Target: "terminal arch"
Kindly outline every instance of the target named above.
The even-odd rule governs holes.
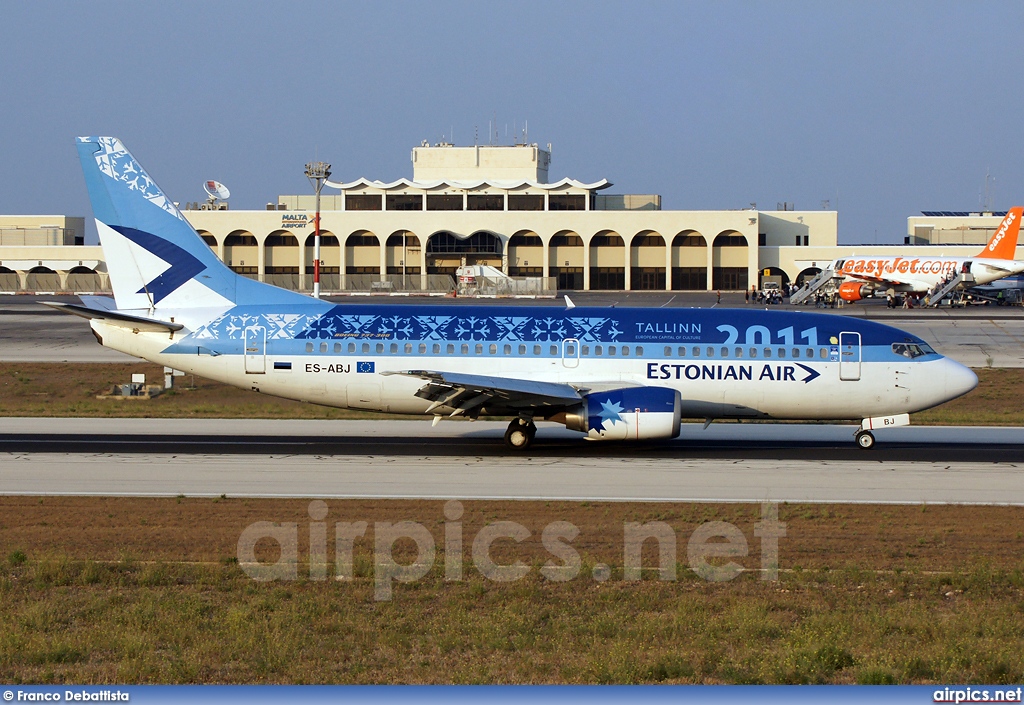
[[[610,230],[603,230],[594,235],[590,240],[590,290],[625,290],[625,267],[627,255],[623,239],[617,232]]]
[[[583,240],[579,234],[571,230],[563,230],[556,233],[549,241],[549,255],[550,261],[549,276],[555,278],[555,285],[557,289],[568,290],[582,290],[584,286],[584,268],[586,261]]]
[[[85,266],[77,266],[69,270],[67,277],[67,289],[73,292],[96,292],[102,290],[100,275],[94,270]]]
[[[7,292],[17,292],[20,288],[20,279],[17,272],[6,267],[0,266],[0,291]]]
[[[438,231],[428,237],[426,247],[427,266],[429,274],[445,274],[453,276],[460,265],[486,265],[501,269],[504,248],[500,237],[491,232],[482,230],[465,237],[461,237],[449,231]]]
[[[734,230],[727,230],[718,234],[713,241],[712,252],[712,288],[719,290],[745,290],[748,286],[748,243],[744,235]]]
[[[273,285],[297,291],[299,284],[298,239],[290,230],[276,230],[267,235],[264,241],[264,262],[265,268],[264,281]]]
[[[381,243],[376,234],[366,230],[358,230],[348,235],[345,240],[345,274],[346,288],[352,290],[371,290],[373,282],[380,282]]]
[[[684,230],[673,237],[671,248],[672,276],[672,290],[708,290],[708,243],[706,237],[696,230]]]
[[[60,277],[58,273],[51,269],[45,266],[37,266],[30,269],[26,279],[26,289],[30,291],[50,291],[55,292],[61,289]]]
[[[666,287],[666,245],[665,240],[659,233],[649,230],[638,232],[632,239],[630,249],[630,290],[659,290],[664,291]]]
[[[398,230],[389,235],[386,241],[386,262],[388,279],[393,287],[400,290],[419,290],[421,282],[421,267],[422,247],[419,237],[410,231],[406,230]]]
[[[798,275],[796,279],[796,283],[798,286],[802,286],[822,272],[822,269],[818,267],[809,267],[802,270]]]
[[[232,232],[225,238],[224,247],[224,262],[235,272],[254,279],[258,277],[259,245],[255,237],[251,232],[244,230],[237,230]]]
[[[534,277],[545,276],[544,245],[541,237],[531,230],[524,230],[515,233],[508,241],[508,272],[509,276]]]

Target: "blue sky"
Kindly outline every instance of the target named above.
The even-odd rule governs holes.
[[[930,209],[977,210],[989,171],[993,206],[999,210],[1024,201],[1020,138],[1024,101],[1021,84],[1024,2],[659,2],[637,3],[335,2],[7,3],[1,28],[3,101],[0,120],[7,142],[0,174],[0,213],[91,215],[73,143],[77,134],[119,136],[174,201],[202,200],[202,181],[216,178],[232,188],[231,208],[260,208],[280,194],[309,192],[302,165],[315,157],[333,163],[334,179],[412,177],[410,150],[422,141],[488,142],[488,124],[496,120],[499,143],[508,143],[527,120],[530,141],[554,145],[550,176],[614,182],[608,193],[661,193],[665,209],[775,208],[783,200],[810,211],[838,204],[841,243],[901,242],[908,216]]]

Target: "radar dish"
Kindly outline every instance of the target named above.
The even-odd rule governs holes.
[[[219,199],[221,200],[225,200],[229,199],[230,195],[229,189],[218,181],[209,180],[205,182],[204,189],[212,201]]]

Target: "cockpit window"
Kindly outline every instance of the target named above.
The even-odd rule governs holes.
[[[928,345],[923,343],[919,344],[909,343],[894,343],[891,350],[897,355],[912,359],[929,354],[936,354],[934,350]]]

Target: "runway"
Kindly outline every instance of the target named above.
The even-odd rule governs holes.
[[[504,423],[444,423],[433,430],[428,422],[192,420],[4,419],[0,424],[0,492],[10,494],[287,497],[588,500],[593,501],[730,501],[1024,504],[1024,430],[999,428],[902,428],[879,432],[877,450],[866,452],[852,446],[853,426],[778,424],[741,424],[685,425],[680,439],[668,443],[608,445],[584,442],[558,426],[542,425],[535,448],[526,454],[509,454],[501,443]]]

